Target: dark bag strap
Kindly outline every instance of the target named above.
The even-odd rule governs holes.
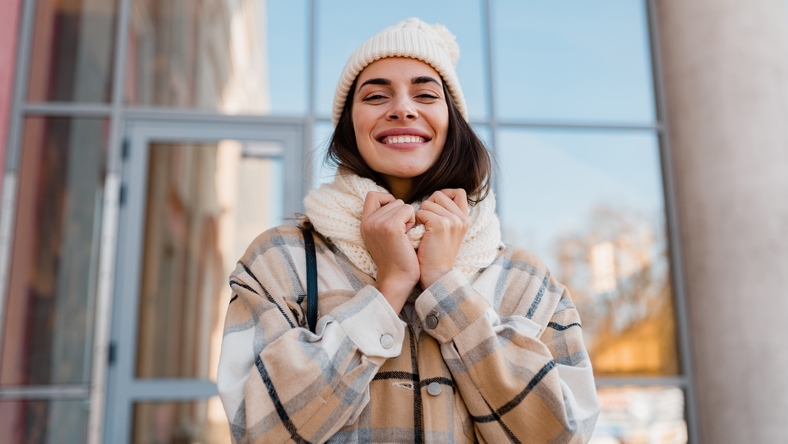
[[[302,231],[305,243],[306,267],[307,273],[306,277],[307,291],[307,317],[309,329],[314,333],[316,329],[318,311],[317,280],[316,254],[314,241],[312,233],[310,229],[304,228]]]

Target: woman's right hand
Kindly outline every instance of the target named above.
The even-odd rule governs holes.
[[[415,224],[415,213],[413,207],[387,193],[369,192],[366,197],[362,214],[360,230],[363,239],[378,268],[376,282],[376,287],[390,303],[395,312],[399,313],[420,277],[420,268],[416,252],[406,234]]]

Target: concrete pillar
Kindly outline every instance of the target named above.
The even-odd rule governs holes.
[[[683,251],[701,440],[706,444],[785,443],[788,435],[788,9],[784,0],[654,0],[657,16],[673,172]]]

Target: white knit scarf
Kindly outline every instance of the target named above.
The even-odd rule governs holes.
[[[372,191],[385,193],[389,192],[371,180],[346,172],[342,173],[338,172],[332,183],[324,184],[309,193],[304,201],[306,216],[318,232],[332,241],[350,260],[359,269],[376,279],[377,266],[365,245],[360,233],[360,224],[364,204],[367,193]],[[484,200],[469,208],[469,228],[462,243],[455,261],[455,267],[469,276],[488,266],[495,260],[499,246],[502,246],[499,220],[495,213],[495,200],[492,191]],[[406,232],[415,250],[418,248],[425,230],[424,225],[418,225]],[[416,203],[413,208],[417,210],[421,203]]]

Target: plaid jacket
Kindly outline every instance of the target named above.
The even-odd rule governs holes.
[[[218,386],[235,443],[402,442],[572,443],[588,441],[599,411],[591,366],[582,338],[580,321],[566,288],[554,281],[542,263],[527,251],[511,247],[502,250],[493,264],[469,279],[457,271],[452,271],[424,291],[415,290],[399,317],[373,285],[373,279],[353,266],[341,251],[320,236],[315,236],[318,268],[319,320],[316,335],[306,328],[305,253],[302,234],[298,227],[282,226],[263,233],[251,244],[229,281],[234,293],[227,312],[219,369]]]

